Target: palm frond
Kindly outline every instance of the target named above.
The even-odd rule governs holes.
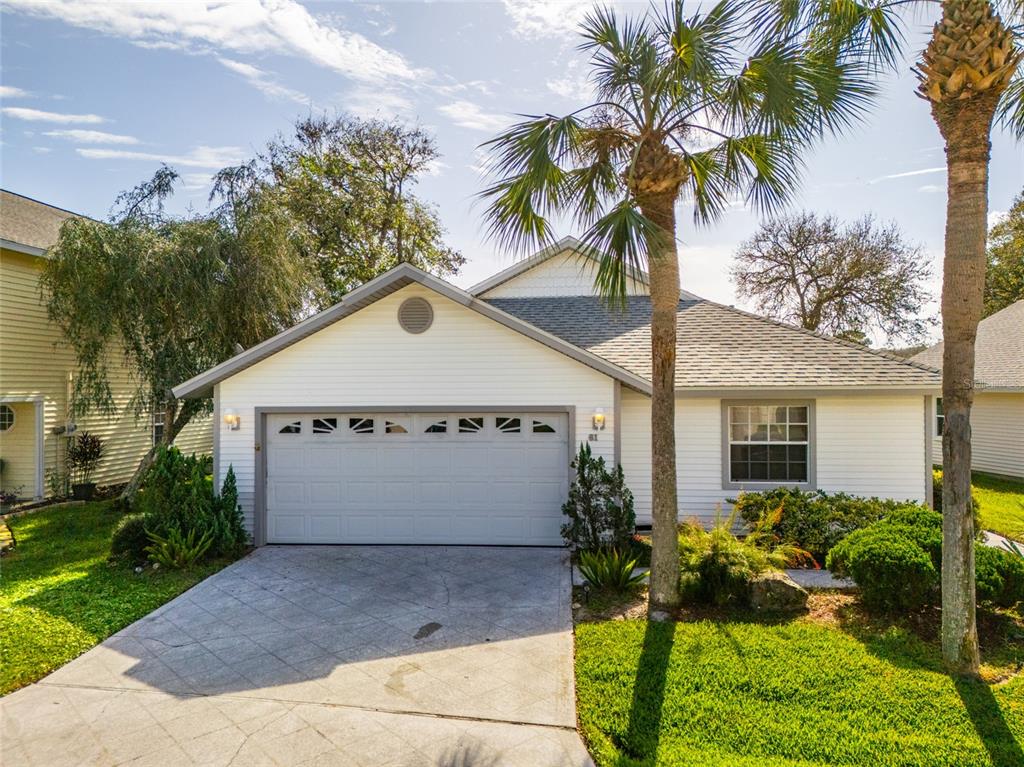
[[[999,125],[1012,133],[1018,141],[1024,141],[1024,64],[1022,64],[1006,90],[1000,100],[997,116]]]
[[[635,202],[626,198],[595,222],[581,238],[584,245],[597,255],[599,262],[595,283],[598,293],[609,305],[622,307],[626,305],[628,278],[635,277],[645,269],[648,239],[659,234],[658,226],[644,216]]]

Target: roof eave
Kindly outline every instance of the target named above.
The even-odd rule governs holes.
[[[644,393],[650,393],[651,382],[598,356],[499,309],[440,279],[408,264],[402,264],[348,293],[339,303],[321,312],[180,384],[171,390],[176,399],[209,397],[214,385],[269,357],[413,282],[423,285],[431,290],[629,386]]]

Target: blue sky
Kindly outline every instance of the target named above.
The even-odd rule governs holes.
[[[518,113],[565,112],[584,103],[588,92],[585,61],[576,51],[575,26],[589,2],[542,0],[459,3],[299,3],[289,0],[224,3],[189,2],[81,3],[68,0],[5,0],[1,17],[2,186],[72,210],[102,218],[118,193],[150,175],[165,160],[184,176],[174,208],[205,208],[209,175],[219,167],[246,159],[301,115],[322,110],[401,117],[435,132],[443,158],[417,192],[437,206],[452,243],[470,259],[456,283],[467,286],[513,262],[483,238],[480,207],[472,201],[482,186],[480,144]],[[867,122],[809,154],[802,189],[793,205],[850,219],[870,212],[895,221],[940,264],[945,202],[942,143],[924,102],[914,97],[908,64],[885,82],[884,96]],[[684,287],[708,298],[734,303],[727,267],[733,250],[757,226],[758,216],[738,203],[712,228],[696,229],[683,204],[680,252]],[[998,131],[994,136],[989,208],[1004,212],[1024,184],[1024,149]],[[908,49],[920,49],[930,26],[924,15],[911,23]],[[642,10],[645,4],[619,3],[626,12]]]

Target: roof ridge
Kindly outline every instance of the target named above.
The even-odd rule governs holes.
[[[826,341],[831,342],[856,350],[869,353],[887,360],[932,373],[942,373],[938,369],[901,357],[890,352],[876,349],[853,342],[827,335],[778,320],[707,299],[701,298],[700,300],[733,313],[786,329],[791,330]]]

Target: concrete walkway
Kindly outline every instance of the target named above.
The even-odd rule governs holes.
[[[0,700],[2,763],[44,765],[325,765],[388,766],[590,765],[590,761],[575,730],[570,572],[566,552],[556,549],[298,546],[261,548],[40,681]]]

